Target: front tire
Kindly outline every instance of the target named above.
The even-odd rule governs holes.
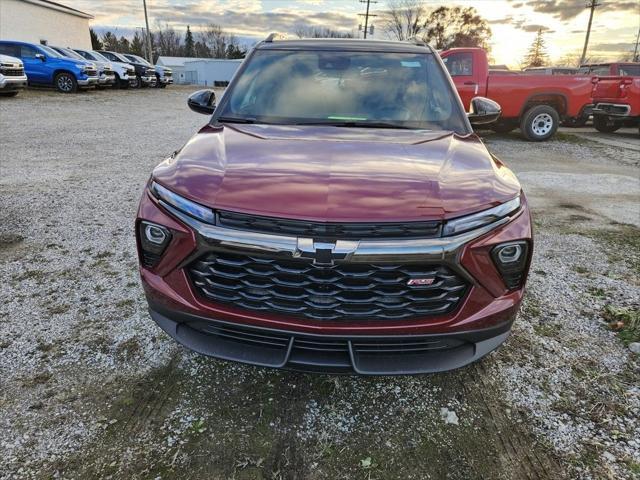
[[[131,88],[135,88],[137,89],[142,87],[142,81],[140,76],[138,75],[136,75],[135,80],[135,82],[131,84]]]
[[[75,93],[78,87],[76,78],[73,74],[66,72],[61,72],[56,75],[54,79],[54,84],[57,90],[62,93]]]
[[[594,115],[593,122],[594,128],[600,132],[605,133],[611,133],[617,131],[622,126],[621,123],[617,123],[611,120],[609,117],[600,115]]]
[[[530,141],[545,141],[552,137],[556,132],[559,126],[560,121],[560,117],[557,111],[552,107],[548,105],[538,105],[529,109],[523,116],[520,124],[520,128],[525,138]]]

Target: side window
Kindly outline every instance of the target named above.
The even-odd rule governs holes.
[[[457,76],[469,76],[473,74],[473,55],[469,52],[464,53],[455,53],[447,56],[443,60],[447,69],[452,77]]]
[[[603,65],[601,66],[597,66],[593,68],[592,67],[591,73],[595,74],[596,75],[606,76],[610,74],[610,67],[607,65]]]
[[[88,60],[93,60],[92,56],[88,53],[83,51],[77,51],[77,53],[81,55],[83,57]]]
[[[34,48],[30,46],[25,45],[21,45],[21,51],[20,56],[23,58],[35,58],[38,51]]]
[[[18,47],[14,45],[10,44],[0,44],[0,54],[2,54],[11,56],[20,58],[20,52]]]

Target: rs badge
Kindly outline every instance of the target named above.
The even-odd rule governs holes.
[[[434,283],[435,279],[433,278],[413,278],[408,280],[407,285],[410,286],[424,286],[431,285]]]

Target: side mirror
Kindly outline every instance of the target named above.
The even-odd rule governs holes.
[[[496,102],[484,97],[474,97],[471,101],[471,112],[467,114],[469,120],[472,126],[488,124],[497,121],[501,115],[501,106]]]
[[[45,55],[40,53],[36,53],[35,56],[35,58],[40,59],[43,63],[46,59]]]
[[[215,91],[206,89],[204,90],[200,90],[190,95],[187,102],[189,108],[194,111],[198,113],[212,115],[216,107]]]

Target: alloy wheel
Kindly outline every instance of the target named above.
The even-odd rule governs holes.
[[[58,86],[59,89],[64,92],[71,92],[73,89],[73,79],[72,79],[67,75],[60,75],[57,82]]]

